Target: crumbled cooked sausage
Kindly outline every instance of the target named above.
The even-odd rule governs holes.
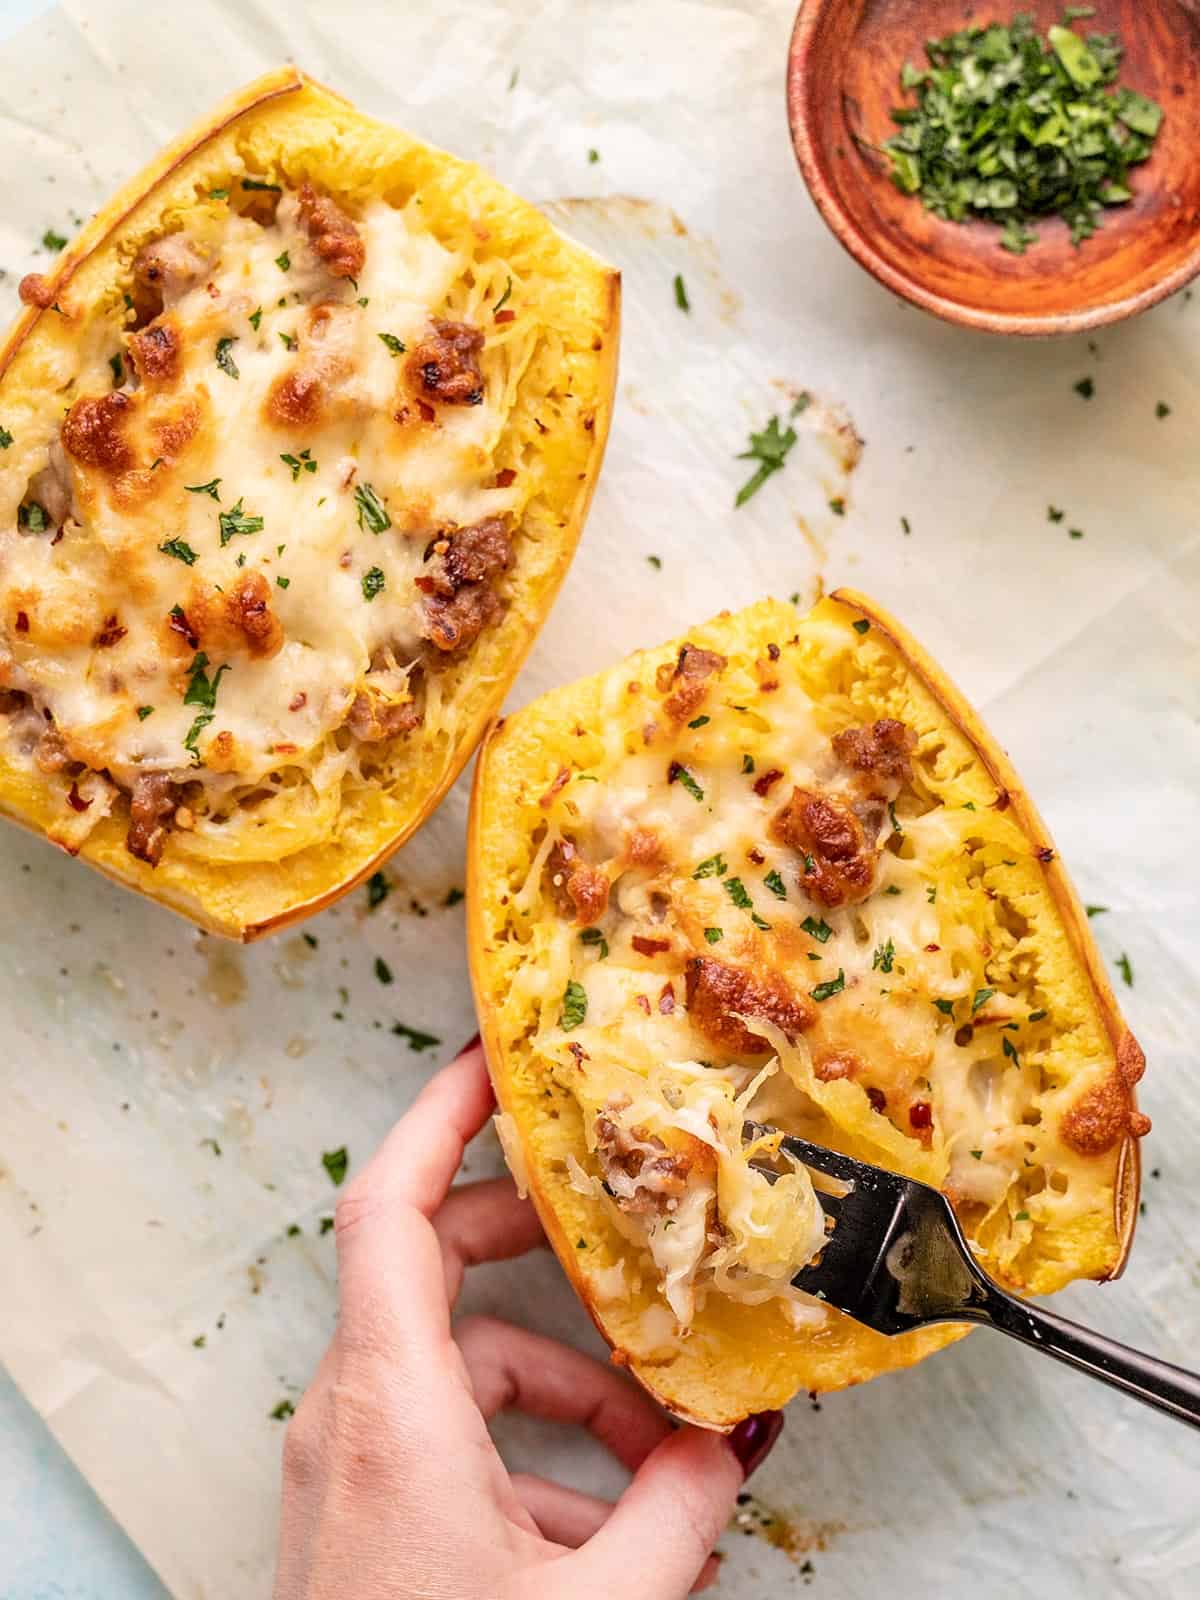
[[[22,304],[34,306],[40,309],[48,309],[54,302],[54,291],[50,282],[43,274],[31,273],[22,278],[18,287],[18,293]]]
[[[871,724],[846,729],[834,736],[832,742],[835,753],[844,763],[858,772],[874,774],[882,778],[902,782],[911,779],[910,758],[918,743],[915,733],[903,722],[892,718],[882,718]]]
[[[626,1130],[604,1113],[596,1119],[596,1147],[606,1179],[619,1206],[634,1214],[654,1214],[673,1209],[685,1192],[692,1163],[687,1154],[671,1152],[660,1138],[641,1125]]]
[[[435,319],[432,335],[418,344],[409,359],[408,370],[415,387],[429,399],[448,404],[478,405],[484,396],[483,380],[478,358],[484,344],[484,333],[468,324]]]
[[[423,592],[451,597],[467,584],[482,582],[507,570],[512,560],[511,539],[503,519],[488,518],[478,524],[457,528],[448,537],[435,540],[427,553],[427,569],[416,582]]]
[[[867,840],[858,816],[832,797],[796,786],[787,804],[773,817],[769,830],[772,838],[794,849],[801,857],[800,887],[829,907],[860,902],[869,894],[873,883],[877,852]]]
[[[363,742],[376,742],[413,731],[422,721],[422,713],[414,701],[393,701],[373,690],[369,684],[357,692],[347,717],[347,723],[352,733]]]
[[[334,277],[357,278],[365,264],[365,244],[353,221],[330,197],[318,193],[306,180],[299,191],[299,213],[305,224],[315,252]]]
[[[564,839],[557,842],[546,861],[550,892],[561,915],[573,918],[580,923],[590,925],[603,916],[607,908],[610,889],[610,882],[605,872],[583,860],[573,842]]]
[[[204,259],[182,233],[178,232],[148,243],[141,248],[134,259],[132,269],[135,282],[149,289],[157,290],[164,298],[179,295],[194,284],[206,268]]]
[[[450,598],[435,595],[425,601],[422,635],[443,652],[450,652],[473,643],[480,633],[502,610],[501,602],[487,583],[467,584]]]
[[[707,680],[722,671],[727,663],[725,657],[685,642],[681,648],[673,668],[667,667],[660,668],[656,680],[660,691],[667,694],[663,709],[674,722],[684,722],[691,718],[707,695],[709,687]]]
[[[66,452],[83,464],[113,473],[133,467],[135,458],[133,450],[123,435],[123,428],[132,417],[134,403],[128,395],[118,391],[99,396],[83,396],[74,403],[62,424],[61,441]]]
[[[143,329],[131,334],[128,341],[130,355],[140,378],[146,383],[167,383],[179,374],[182,349],[182,341],[173,320],[164,317],[156,320]]]
[[[180,799],[181,790],[165,773],[140,774],[134,781],[130,801],[130,824],[126,837],[126,846],[131,854],[155,867],[161,858],[167,835]]]
[[[754,975],[741,968],[706,957],[694,957],[688,964],[686,974],[687,1003],[690,1019],[709,1040],[734,1054],[759,1054],[770,1048],[768,1039],[756,1034],[739,1019],[739,1015],[758,1016],[772,1023],[791,1038],[808,1028],[815,1019],[815,1007],[804,997],[795,994],[779,974],[769,971]]]
[[[281,623],[270,607],[271,589],[264,575],[258,569],[247,569],[224,597],[225,618],[243,636],[250,654],[255,657],[269,657],[278,653],[284,643],[284,631]]]
[[[34,750],[34,761],[40,771],[49,775],[61,771],[70,764],[71,758],[61,735],[55,727],[49,727],[41,735]]]

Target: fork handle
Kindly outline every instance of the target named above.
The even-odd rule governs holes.
[[[1121,1344],[1054,1313],[1032,1307],[990,1285],[981,1320],[1016,1339],[1098,1379],[1171,1416],[1200,1428],[1200,1376]]]

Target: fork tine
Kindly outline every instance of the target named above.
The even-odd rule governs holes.
[[[863,1164],[841,1154],[790,1135],[784,1135],[780,1140],[780,1147],[804,1165],[844,1182],[855,1184],[863,1173]],[[749,1141],[773,1135],[778,1131],[762,1124],[746,1120],[743,1127],[743,1139]]]

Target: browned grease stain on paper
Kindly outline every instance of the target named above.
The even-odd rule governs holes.
[[[229,1007],[238,1004],[246,998],[248,986],[239,948],[214,938],[205,938],[201,943],[201,952],[206,968],[202,986],[205,996],[216,1004]]]
[[[756,1537],[778,1550],[799,1565],[812,1553],[826,1550],[836,1536],[846,1531],[848,1525],[838,1520],[817,1520],[787,1515],[770,1507],[753,1495],[743,1494],[739,1498],[732,1526],[747,1537]]]

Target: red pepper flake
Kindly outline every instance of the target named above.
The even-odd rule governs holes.
[[[909,1108],[909,1123],[915,1130],[924,1130],[932,1127],[933,1118],[931,1104],[927,1101],[919,1100],[912,1103]]]
[[[869,1102],[874,1111],[881,1113],[885,1110],[887,1102],[886,1097],[883,1091],[873,1086],[868,1086],[866,1091]]]
[[[538,804],[544,809],[549,809],[553,802],[555,797],[570,780],[571,773],[569,768],[561,766],[548,789],[541,797]]]
[[[76,783],[73,781],[67,795],[67,800],[70,806],[77,812],[83,812],[90,808],[92,800],[83,798],[80,794]]]
[[[777,661],[780,657],[781,652],[779,646],[774,643],[769,643],[767,647],[768,655],[772,661]]]
[[[18,633],[28,633],[29,629],[29,621],[27,613],[23,610],[19,610],[16,614],[15,626]]]
[[[658,1005],[659,1012],[664,1015],[670,1015],[675,1010],[675,997],[672,983],[668,981],[664,986],[660,994]]]
[[[670,941],[666,939],[657,939],[635,934],[631,939],[631,943],[634,950],[643,955],[650,956],[668,951],[670,947]]]
[[[578,1066],[582,1066],[583,1061],[591,1059],[582,1045],[577,1042],[570,1042],[567,1047],[570,1054],[572,1054]]]
[[[1039,849],[1036,853],[1036,858],[1039,862],[1046,863],[1053,861],[1055,853],[1051,847],[1045,846]]]
[[[760,850],[756,847],[751,847],[747,853],[747,857],[753,864],[758,865],[764,864],[766,858]]]
[[[644,1012],[648,1017],[651,1013],[651,1009],[649,999],[645,994],[640,994],[635,997],[635,1002]]]
[[[299,747],[295,743],[287,742],[273,744],[272,749],[272,753],[289,754],[296,753]]]
[[[936,953],[940,951],[940,946],[935,943],[929,943],[924,948],[927,953]]]
[[[496,476],[495,483],[496,488],[508,488],[515,480],[517,475],[515,470],[510,468],[500,469]]]
[[[995,800],[992,804],[992,808],[1002,812],[1008,809],[1010,801],[1010,793],[1005,787],[999,790]]]
[[[503,324],[510,323],[515,320],[516,314],[514,310],[510,309],[505,309],[496,313],[494,318],[495,324]]]
[[[106,618],[101,631],[94,640],[95,647],[99,649],[110,648],[126,635],[128,630],[120,624],[117,616],[114,612]]]
[[[307,702],[307,697],[306,692],[300,691],[289,704],[289,711],[296,712],[303,708]]]
[[[198,648],[198,638],[181,606],[174,606],[168,615],[168,624],[171,629],[181,635],[192,649]]]
[[[754,792],[761,797],[766,797],[773,785],[783,778],[784,774],[781,769],[770,769],[757,778],[753,786]]]

